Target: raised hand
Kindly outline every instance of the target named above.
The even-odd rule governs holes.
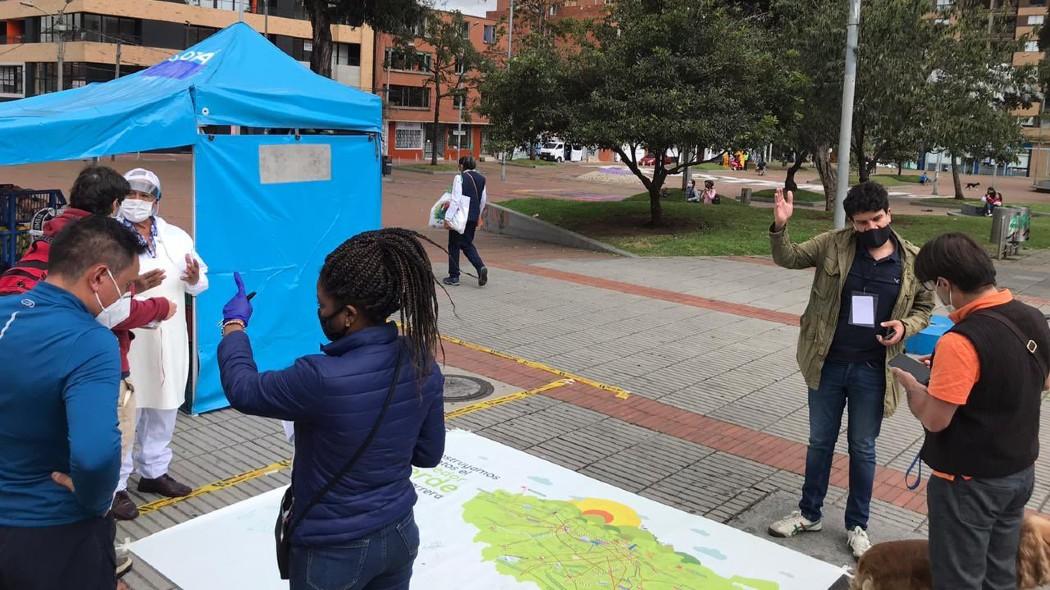
[[[783,188],[777,188],[775,192],[774,205],[774,225],[776,230],[783,229],[792,216],[794,209],[794,196],[792,191],[786,191],[786,195]]]
[[[141,274],[137,277],[133,283],[134,293],[140,294],[160,285],[166,277],[165,272],[161,269],[157,269]]]
[[[181,278],[183,281],[192,286],[197,284],[200,279],[200,265],[196,258],[189,254],[185,255],[186,269]]]

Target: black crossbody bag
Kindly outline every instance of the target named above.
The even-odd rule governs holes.
[[[292,520],[292,509],[294,502],[293,488],[291,484],[283,495],[275,528],[276,557],[281,579],[288,580],[290,576],[290,564],[291,538],[294,531],[307,514],[352,468],[372,442],[385,416],[397,387],[401,373],[403,346],[398,342],[398,351],[394,375],[382,408],[374,425],[366,438],[340,471],[329,480],[311,499],[296,519]]]

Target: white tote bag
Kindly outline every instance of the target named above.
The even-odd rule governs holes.
[[[464,233],[468,214],[467,210],[454,201],[453,195],[449,192],[445,192],[434,205],[431,210],[428,222],[428,227],[439,228],[446,228],[446,221],[450,225],[453,230],[459,233]]]

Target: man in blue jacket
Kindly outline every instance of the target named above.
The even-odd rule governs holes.
[[[134,235],[114,219],[94,215],[74,223],[58,234],[51,246],[48,278],[26,294],[0,297],[0,588],[111,590],[115,587],[114,523],[107,515],[117,480],[120,461],[120,436],[117,423],[117,399],[121,374],[119,348],[110,328],[120,323],[130,311],[130,285],[138,276],[140,247]]]

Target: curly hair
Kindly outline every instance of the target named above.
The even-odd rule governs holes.
[[[420,381],[428,374],[440,341],[438,326],[438,305],[435,287],[436,281],[429,258],[420,240],[432,241],[414,231],[398,228],[388,228],[359,234],[347,240],[328,255],[320,273],[320,282],[325,291],[341,305],[354,305],[371,323],[382,323],[399,310],[402,330],[411,347],[412,361]]]

